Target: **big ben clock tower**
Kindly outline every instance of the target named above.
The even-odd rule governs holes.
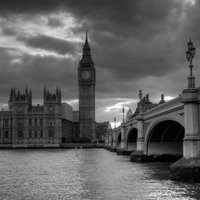
[[[78,72],[79,93],[79,114],[80,134],[80,138],[87,138],[91,140],[92,142],[95,141],[96,137],[96,132],[95,111],[95,77],[96,75],[95,70],[94,63],[91,57],[91,53],[89,43],[88,44],[87,32],[86,34],[86,38],[85,43],[83,47],[83,54],[81,59],[79,63]]]

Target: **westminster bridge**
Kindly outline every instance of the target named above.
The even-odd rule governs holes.
[[[107,145],[111,151],[117,151],[117,154],[128,154],[132,152],[138,151],[142,152],[146,155],[160,155],[164,154],[183,155],[183,141],[185,129],[184,126],[184,106],[182,102],[182,96],[180,96],[166,103],[162,103],[155,107],[146,111],[145,111],[143,107],[150,108],[156,105],[149,102],[149,99],[145,98],[139,103],[139,106],[134,114],[129,111],[127,114],[125,122],[122,122],[120,126],[109,131],[108,140]]]
[[[188,46],[188,51],[186,52],[186,56],[189,62],[190,74],[188,78],[188,88],[183,90],[181,95],[167,102],[164,99],[164,95],[161,95],[161,101],[157,104],[153,104],[149,99],[149,94],[144,97],[141,90],[139,92],[139,99],[138,106],[134,114],[129,109],[124,120],[124,116],[121,125],[118,127],[113,129],[109,129],[107,133],[106,148],[114,152],[116,151],[118,155],[124,155],[131,154],[131,162],[145,162],[155,160],[160,161],[160,160],[174,157],[175,158],[181,158],[170,166],[172,180],[179,180],[195,182],[200,182],[200,87],[195,87],[195,78],[192,72],[193,67],[192,60],[195,54],[195,49],[190,39]]]

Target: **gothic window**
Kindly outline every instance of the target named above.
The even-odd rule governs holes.
[[[17,136],[20,138],[24,137],[23,136],[23,131],[19,130],[18,129]]]
[[[54,131],[52,131],[50,130],[48,134],[50,138],[51,137],[54,137]]]
[[[43,137],[43,131],[40,132],[40,137]]]
[[[47,124],[49,127],[53,127],[55,124],[55,120],[53,119],[49,119],[47,123]]]
[[[79,94],[82,95],[83,89],[81,88],[79,88]]]
[[[87,111],[87,117],[90,117],[90,111]]]
[[[82,90],[82,95],[85,95],[85,87],[83,87]]]
[[[85,117],[85,111],[81,111],[81,117]]]
[[[91,129],[91,124],[87,124],[87,129]]]
[[[35,137],[37,137],[37,131],[35,131]]]
[[[7,119],[6,118],[4,123],[6,123],[4,125],[5,127],[9,127],[9,120]]]
[[[33,125],[32,124],[32,120],[30,118],[29,120],[29,126]]]
[[[40,126],[43,126],[43,119],[40,119]]]
[[[92,105],[92,101],[90,100],[88,100],[88,106],[91,107]]]
[[[89,94],[88,93],[88,90],[86,86],[85,88],[85,95]]]
[[[35,126],[37,126],[37,119],[35,119]]]
[[[18,122],[18,126],[23,126],[24,124],[24,120],[22,119],[18,119],[17,122]]]
[[[84,104],[83,100],[81,100],[80,102],[80,106],[81,108]]]
[[[87,87],[82,87],[81,94],[84,95],[91,95],[91,87],[85,86]]]
[[[8,138],[9,136],[9,132],[7,131],[5,131],[5,138]]]
[[[24,111],[24,107],[22,106],[18,106],[17,109],[18,112],[23,112]]]
[[[31,133],[33,132],[29,131],[29,137],[31,138],[32,137]]]
[[[87,130],[91,129],[91,124],[87,123],[86,123],[82,125],[82,128],[83,130]]]
[[[91,88],[89,87],[87,87],[87,95],[90,95],[91,93]]]
[[[87,99],[83,99],[85,100],[82,100],[84,108],[85,107],[90,107],[91,105],[91,100]]]

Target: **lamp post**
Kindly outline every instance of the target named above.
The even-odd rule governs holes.
[[[116,130],[116,117],[114,117],[114,127]]]
[[[143,110],[142,105],[142,98],[143,96],[141,88],[139,91],[139,100],[140,98],[139,103],[139,113],[142,113]]]
[[[188,88],[195,88],[195,79],[193,75],[192,70],[193,66],[192,61],[194,57],[195,53],[195,47],[194,47],[192,42],[191,39],[191,37],[188,43],[188,50],[186,52],[186,57],[190,64],[189,63],[190,72],[190,76],[188,78]]]

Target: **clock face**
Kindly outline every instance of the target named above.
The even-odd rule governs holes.
[[[17,110],[19,111],[17,112],[23,112],[24,109],[23,106],[18,106]]]
[[[48,108],[49,112],[54,112],[54,110],[53,106],[49,106]]]
[[[88,71],[83,71],[82,74],[82,78],[85,79],[89,79],[91,77],[91,73]]]

